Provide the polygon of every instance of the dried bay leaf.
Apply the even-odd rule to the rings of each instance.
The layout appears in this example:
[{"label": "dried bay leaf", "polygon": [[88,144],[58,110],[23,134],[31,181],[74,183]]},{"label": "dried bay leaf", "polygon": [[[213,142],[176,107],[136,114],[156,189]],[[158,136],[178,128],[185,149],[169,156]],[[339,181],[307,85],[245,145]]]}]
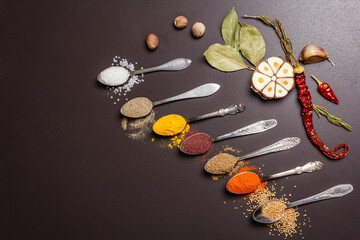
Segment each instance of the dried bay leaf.
[{"label": "dried bay leaf", "polygon": [[229,72],[235,71],[246,68],[249,68],[244,62],[239,52],[230,46],[226,45],[222,45],[217,43],[212,45],[204,52],[204,55],[209,64],[215,68],[222,71]]},{"label": "dried bay leaf", "polygon": [[231,11],[229,13],[225,18],[222,24],[222,36],[224,40],[226,45],[229,45],[235,48],[236,43],[235,42],[235,34],[237,26],[238,21],[238,17],[234,8],[234,6]]},{"label": "dried bay leaf", "polygon": [[238,20],[237,23],[235,31],[235,45],[234,47],[236,51],[239,51],[240,49],[240,37],[241,27],[242,27],[240,22]]},{"label": "dried bay leaf", "polygon": [[241,28],[240,33],[240,48],[242,55],[246,58],[255,66],[259,65],[258,64],[262,59],[265,55],[266,48],[264,39],[263,38],[261,34],[258,30],[258,29],[253,26],[244,23]]}]

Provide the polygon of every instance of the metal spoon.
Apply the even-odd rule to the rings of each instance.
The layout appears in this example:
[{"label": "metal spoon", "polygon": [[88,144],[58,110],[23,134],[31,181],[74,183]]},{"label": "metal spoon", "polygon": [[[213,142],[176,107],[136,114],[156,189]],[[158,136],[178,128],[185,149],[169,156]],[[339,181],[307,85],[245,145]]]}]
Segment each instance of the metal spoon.
[{"label": "metal spoon", "polygon": [[[135,117],[125,113],[123,110],[124,106],[131,104],[134,104],[134,103],[138,98],[133,99],[124,104],[120,110],[120,113],[127,117],[136,118],[138,118],[143,117],[147,115],[151,112],[152,108],[161,104],[162,104],[174,101],[186,99],[197,98],[206,97],[211,95],[218,91],[220,89],[220,85],[219,84],[211,83],[207,83],[209,84],[204,84],[200,86],[188,91],[178,95],[158,101],[152,102],[147,98],[143,98],[144,101],[148,101],[148,105],[153,107],[147,109],[148,110],[143,115]],[[141,108],[144,106],[140,105],[135,104],[135,107]]]},{"label": "metal spoon", "polygon": [[205,133],[198,133],[194,134],[183,140],[180,146],[180,149],[183,153],[191,155],[195,155],[202,154],[208,151],[210,148],[206,150],[207,151],[201,153],[195,154],[190,153],[185,150],[184,149],[184,144],[187,144],[187,141],[192,138],[198,136],[196,135],[202,134],[206,135],[212,142],[216,142],[222,140],[230,138],[242,136],[259,133],[269,130],[273,128],[277,125],[277,121],[275,119],[271,119],[269,120],[263,120],[247,126],[229,133],[213,138],[212,138],[208,135]]},{"label": "metal spoon", "polygon": [[[182,58],[178,58],[173,60],[172,60],[161,65],[154,67],[132,71],[130,71],[120,66],[114,66],[107,68],[100,73],[97,77],[97,80],[103,84],[109,86],[118,86],[124,84],[130,76],[157,71],[173,71],[182,70],[186,68],[191,64],[191,60],[190,59]],[[109,78],[114,78],[114,77],[118,79],[115,81],[109,81]],[[116,71],[109,71],[110,69]],[[116,76],[113,75],[115,74]]]},{"label": "metal spoon", "polygon": [[285,210],[286,208],[290,208],[301,205],[309,203],[328,199],[341,197],[346,195],[352,192],[354,187],[350,184],[340,184],[342,185],[337,185],[325,191],[307,198],[290,203],[285,204],[286,206],[284,210],[283,211],[281,216],[275,219],[267,218],[267,217],[263,215],[263,208],[268,204],[275,201],[282,203],[282,202],[276,199],[265,202],[262,204],[257,208],[256,209],[253,214],[253,219],[258,222],[266,224],[273,223],[279,220],[284,216]]},{"label": "metal spoon", "polygon": [[[262,155],[270,153],[282,151],[287,150],[294,147],[300,143],[300,138],[296,137],[292,137],[288,138],[285,138],[275,143],[268,146],[255,151],[245,155],[241,156],[238,161],[239,161],[243,160]],[[207,169],[207,165],[211,159],[205,164],[204,168],[205,170],[206,171],[211,174],[218,174],[212,172]]]},{"label": "metal spoon", "polygon": [[[303,166],[299,166],[293,169],[275,174],[270,175],[266,176],[259,176],[261,181],[267,181],[273,179],[291,175],[300,174],[306,172],[310,173],[321,169],[323,165],[323,163],[319,161],[314,161],[316,162],[310,162],[306,164]],[[235,175],[228,181],[226,185],[226,189],[230,192],[234,194],[239,194],[241,193],[232,192],[228,187],[229,182],[234,178],[246,172],[242,172]],[[248,172],[250,171],[245,171]]]},{"label": "metal spoon", "polygon": [[[210,113],[205,114],[195,117],[187,119],[183,118],[182,116],[178,115],[179,117],[184,119],[183,124],[184,125],[180,126],[177,132],[174,131],[166,135],[155,131],[154,129],[154,132],[160,135],[165,136],[173,136],[178,134],[183,131],[187,124],[197,121],[209,118],[216,117],[222,117],[226,115],[234,115],[236,114],[244,111],[246,107],[242,104],[233,104],[227,108],[223,109]],[[161,119],[157,120],[161,122]],[[169,116],[168,114],[167,116],[163,116],[165,117]],[[157,122],[153,125],[155,126]],[[177,115],[175,114],[170,114],[173,115]]]}]

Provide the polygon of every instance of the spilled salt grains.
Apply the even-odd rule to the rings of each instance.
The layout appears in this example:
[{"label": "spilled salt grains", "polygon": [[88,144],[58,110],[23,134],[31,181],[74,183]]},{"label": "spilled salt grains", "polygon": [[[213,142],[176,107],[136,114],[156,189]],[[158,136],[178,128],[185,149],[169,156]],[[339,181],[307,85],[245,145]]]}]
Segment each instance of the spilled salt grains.
[{"label": "spilled salt grains", "polygon": [[139,97],[131,100],[122,106],[121,111],[122,114],[127,117],[132,118],[138,118],[143,117],[147,115],[151,112],[153,106],[151,101],[147,98],[143,97]]},{"label": "spilled salt grains", "polygon": [[209,160],[209,161],[206,165],[206,169],[210,172],[216,174],[225,174],[231,171],[232,170],[239,159],[239,158],[226,153],[220,153]]},{"label": "spilled salt grains", "polygon": [[[113,104],[116,104],[120,101],[118,100],[120,96],[126,96],[128,92],[130,92],[134,86],[144,82],[144,79],[138,75],[134,75],[130,76],[127,82],[126,82],[122,85],[117,87],[113,86],[112,87],[108,86],[109,92],[105,93],[111,98],[109,99],[114,100]],[[122,59],[118,56],[114,56],[112,66],[120,66],[130,71],[134,71],[135,67],[133,63],[131,63],[126,59]],[[143,69],[142,66],[141,69]]]}]

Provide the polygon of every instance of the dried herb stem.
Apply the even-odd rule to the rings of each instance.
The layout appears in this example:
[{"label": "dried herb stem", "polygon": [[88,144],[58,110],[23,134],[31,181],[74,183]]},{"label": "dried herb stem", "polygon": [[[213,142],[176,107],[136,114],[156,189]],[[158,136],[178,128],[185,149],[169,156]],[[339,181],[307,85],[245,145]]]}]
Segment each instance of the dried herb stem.
[{"label": "dried herb stem", "polygon": [[282,48],[286,55],[286,59],[291,63],[295,63],[297,67],[299,64],[296,59],[293,55],[293,52],[291,40],[287,37],[285,29],[283,28],[281,23],[279,19],[275,18],[272,22],[267,16],[264,15],[258,16],[247,15],[243,15],[243,17],[248,18],[253,18],[261,20],[263,23],[274,28],[277,34],[280,39]]},{"label": "dried herb stem", "polygon": [[315,112],[316,112],[319,117],[322,115],[326,117],[328,121],[335,125],[342,127],[349,131],[352,131],[352,127],[348,124],[342,121],[342,119],[337,117],[336,116],[329,113],[327,111],[325,108],[315,104],[313,104],[313,108]]}]

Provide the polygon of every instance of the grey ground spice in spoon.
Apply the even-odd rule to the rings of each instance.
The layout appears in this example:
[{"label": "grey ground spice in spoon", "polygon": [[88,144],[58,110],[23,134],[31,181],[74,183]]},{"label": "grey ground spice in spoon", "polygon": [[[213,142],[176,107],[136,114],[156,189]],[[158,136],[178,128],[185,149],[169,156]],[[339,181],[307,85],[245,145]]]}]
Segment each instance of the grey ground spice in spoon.
[{"label": "grey ground spice in spoon", "polygon": [[126,103],[126,105],[125,103],[121,109],[122,114],[128,117],[133,118],[137,118],[142,117],[147,115],[151,112],[153,105],[151,101],[147,98],[143,97],[139,97],[134,99],[133,99]]},{"label": "grey ground spice in spoon", "polygon": [[239,158],[226,153],[221,153],[217,155],[210,159],[206,166],[206,169],[211,172],[213,173],[220,174],[225,174],[231,171],[232,170],[239,159]]}]

